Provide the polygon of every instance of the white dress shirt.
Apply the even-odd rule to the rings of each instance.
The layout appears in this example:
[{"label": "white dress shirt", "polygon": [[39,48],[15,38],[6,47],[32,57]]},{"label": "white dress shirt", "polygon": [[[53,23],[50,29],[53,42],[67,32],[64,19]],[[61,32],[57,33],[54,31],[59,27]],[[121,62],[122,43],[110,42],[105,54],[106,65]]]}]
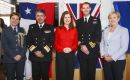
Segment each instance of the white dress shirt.
[{"label": "white dress shirt", "polygon": [[[40,29],[44,26],[45,23],[39,24],[38,22],[38,25]],[[40,27],[41,25],[42,27]]]},{"label": "white dress shirt", "polygon": [[86,18],[87,18],[87,23],[90,17],[90,15],[87,16],[84,16],[84,23]]},{"label": "white dress shirt", "polygon": [[13,29],[13,31],[15,27],[16,31],[17,33],[18,31],[18,26],[14,27],[15,26],[11,26]]}]

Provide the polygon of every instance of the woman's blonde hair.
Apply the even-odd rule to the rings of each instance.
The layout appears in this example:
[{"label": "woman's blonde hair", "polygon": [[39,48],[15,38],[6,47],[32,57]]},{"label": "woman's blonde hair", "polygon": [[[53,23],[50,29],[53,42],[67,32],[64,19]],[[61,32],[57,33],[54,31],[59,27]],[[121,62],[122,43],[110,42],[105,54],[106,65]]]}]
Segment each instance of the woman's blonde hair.
[{"label": "woman's blonde hair", "polygon": [[121,17],[119,12],[114,11],[110,13],[109,12],[108,19],[109,19],[111,15],[115,14],[116,16],[117,14],[117,18],[120,19]]}]

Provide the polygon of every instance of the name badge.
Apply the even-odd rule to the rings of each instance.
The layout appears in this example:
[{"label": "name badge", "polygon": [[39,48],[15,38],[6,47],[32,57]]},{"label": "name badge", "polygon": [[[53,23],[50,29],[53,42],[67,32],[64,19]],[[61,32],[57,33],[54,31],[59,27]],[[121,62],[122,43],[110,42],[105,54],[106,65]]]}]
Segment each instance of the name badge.
[{"label": "name badge", "polygon": [[46,30],[43,32],[47,33],[51,33],[51,31],[50,30]]}]

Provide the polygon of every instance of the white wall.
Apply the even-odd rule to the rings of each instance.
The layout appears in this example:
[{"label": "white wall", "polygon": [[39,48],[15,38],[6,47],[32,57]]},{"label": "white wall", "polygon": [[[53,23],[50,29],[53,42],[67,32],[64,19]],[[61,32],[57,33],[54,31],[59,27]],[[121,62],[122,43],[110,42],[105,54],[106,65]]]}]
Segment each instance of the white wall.
[{"label": "white wall", "polygon": [[11,0],[2,0],[9,3],[10,3]]},{"label": "white wall", "polygon": [[8,16],[4,16],[0,17],[1,18],[2,18],[7,26],[11,25],[10,24],[10,17]]},{"label": "white wall", "polygon": [[113,1],[111,0],[102,0],[101,3],[100,16],[102,27],[103,30],[109,23],[108,22],[108,14],[112,11],[114,10],[113,3]]}]

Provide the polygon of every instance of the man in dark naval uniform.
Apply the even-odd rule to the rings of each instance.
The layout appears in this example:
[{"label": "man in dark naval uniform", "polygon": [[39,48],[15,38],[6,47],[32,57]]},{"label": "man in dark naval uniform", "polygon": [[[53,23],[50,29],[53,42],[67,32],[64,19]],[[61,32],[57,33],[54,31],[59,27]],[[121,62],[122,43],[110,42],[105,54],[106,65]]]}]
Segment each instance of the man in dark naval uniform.
[{"label": "man in dark naval uniform", "polygon": [[50,25],[45,23],[46,15],[44,10],[37,10],[36,13],[36,19],[37,23],[35,24],[30,25],[29,28],[27,36],[27,43],[30,54],[29,52],[29,59],[31,60],[32,64],[32,74],[33,80],[41,80],[41,75],[43,78],[43,80],[49,80],[49,76],[48,76],[50,65],[50,64],[52,57],[51,55],[52,51],[53,40],[54,34],[54,27]]},{"label": "man in dark naval uniform", "polygon": [[78,30],[79,36],[79,43],[78,56],[80,64],[80,68],[81,80],[95,80],[96,62],[97,61],[99,54],[99,44],[101,40],[101,26],[100,19],[99,19],[95,17],[93,17],[90,15],[91,7],[90,3],[86,2],[84,2],[82,6],[83,17],[77,20],[76,25]]}]

